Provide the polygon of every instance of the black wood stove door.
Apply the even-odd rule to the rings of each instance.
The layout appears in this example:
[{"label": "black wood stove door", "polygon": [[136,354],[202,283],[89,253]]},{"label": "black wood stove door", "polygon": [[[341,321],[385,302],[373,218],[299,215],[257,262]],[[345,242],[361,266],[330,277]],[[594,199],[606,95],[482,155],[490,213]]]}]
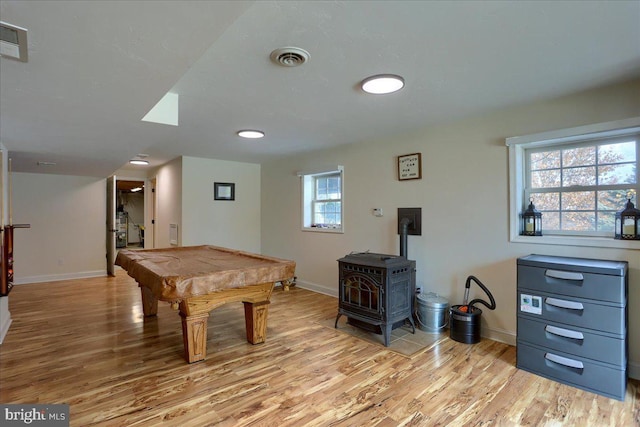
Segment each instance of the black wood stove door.
[{"label": "black wood stove door", "polygon": [[340,295],[341,300],[340,305],[345,312],[362,316],[375,320],[379,320],[383,318],[384,306],[382,291],[382,284],[375,281],[372,277],[356,273],[351,273],[344,276],[341,284]]}]

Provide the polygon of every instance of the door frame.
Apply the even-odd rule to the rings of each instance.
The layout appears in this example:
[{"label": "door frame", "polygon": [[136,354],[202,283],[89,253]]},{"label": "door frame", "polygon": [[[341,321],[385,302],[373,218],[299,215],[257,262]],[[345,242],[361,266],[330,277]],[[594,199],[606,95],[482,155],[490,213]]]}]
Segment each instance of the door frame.
[{"label": "door frame", "polygon": [[116,175],[112,175],[106,179],[106,271],[109,276],[115,276],[116,239],[116,231],[115,227],[116,215]]}]

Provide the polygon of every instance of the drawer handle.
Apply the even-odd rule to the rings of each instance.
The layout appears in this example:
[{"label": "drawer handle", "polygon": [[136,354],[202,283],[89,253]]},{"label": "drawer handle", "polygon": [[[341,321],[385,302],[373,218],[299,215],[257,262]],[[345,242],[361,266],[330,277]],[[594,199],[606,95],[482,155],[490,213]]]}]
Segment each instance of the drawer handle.
[{"label": "drawer handle", "polygon": [[548,324],[545,328],[546,332],[559,336],[572,339],[580,340],[584,340],[584,335],[580,332],[570,330],[557,327]]},{"label": "drawer handle", "polygon": [[550,353],[545,353],[545,358],[551,362],[555,363],[571,368],[579,370],[583,370],[584,366],[582,362],[567,358]]},{"label": "drawer handle", "polygon": [[561,308],[573,310],[583,310],[584,308],[582,303],[572,301],[568,301],[554,298],[546,298],[545,303],[549,305]]},{"label": "drawer handle", "polygon": [[545,271],[545,276],[552,278],[565,280],[578,281],[583,281],[584,277],[582,273],[571,272],[555,270],[549,270],[551,269]]}]

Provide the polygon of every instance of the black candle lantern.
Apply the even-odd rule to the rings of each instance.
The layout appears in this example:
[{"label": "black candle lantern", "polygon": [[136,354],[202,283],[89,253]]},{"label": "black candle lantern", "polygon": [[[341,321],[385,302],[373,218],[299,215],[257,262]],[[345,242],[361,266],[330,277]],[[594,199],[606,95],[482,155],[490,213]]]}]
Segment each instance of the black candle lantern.
[{"label": "black candle lantern", "polygon": [[640,240],[640,210],[636,209],[630,198],[627,201],[625,208],[617,212],[615,216],[615,239],[626,240]]},{"label": "black candle lantern", "polygon": [[537,210],[534,205],[532,199],[530,199],[530,203],[528,207],[522,214],[522,224],[521,235],[530,236],[542,236],[542,219],[542,213]]}]

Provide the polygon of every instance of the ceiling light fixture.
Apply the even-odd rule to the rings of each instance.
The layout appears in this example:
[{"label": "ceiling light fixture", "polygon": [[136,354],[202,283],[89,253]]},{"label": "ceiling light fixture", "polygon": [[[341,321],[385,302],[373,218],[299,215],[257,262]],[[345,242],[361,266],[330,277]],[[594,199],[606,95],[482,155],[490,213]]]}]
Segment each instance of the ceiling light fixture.
[{"label": "ceiling light fixture", "polygon": [[265,136],[264,132],[257,130],[241,130],[237,132],[237,135],[243,138],[253,139],[257,139],[262,138]]},{"label": "ceiling light fixture", "polygon": [[404,80],[401,76],[389,74],[382,74],[380,75],[374,75],[363,80],[361,86],[364,91],[371,94],[387,94],[395,92],[403,88],[404,86]]},{"label": "ceiling light fixture", "polygon": [[142,187],[135,187],[137,188],[133,188],[129,191],[134,192],[138,192],[142,190],[144,188]]},{"label": "ceiling light fixture", "polygon": [[145,160],[137,159],[133,159],[129,161],[130,164],[139,165],[149,165],[149,162]]}]

